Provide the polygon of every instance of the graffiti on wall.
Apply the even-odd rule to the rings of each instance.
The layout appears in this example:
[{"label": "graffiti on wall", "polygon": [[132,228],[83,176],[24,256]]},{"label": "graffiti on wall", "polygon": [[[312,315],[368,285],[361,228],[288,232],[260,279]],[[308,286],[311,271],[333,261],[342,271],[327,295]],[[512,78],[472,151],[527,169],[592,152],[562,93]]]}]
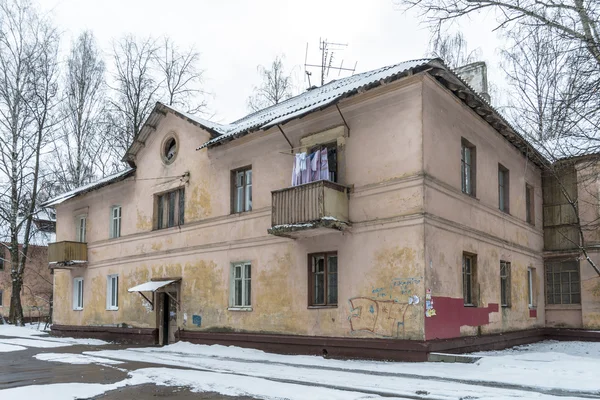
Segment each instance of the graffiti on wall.
[{"label": "graffiti on wall", "polygon": [[389,286],[385,287],[376,287],[371,290],[371,296],[361,296],[352,298],[349,300],[351,308],[349,319],[351,332],[369,332],[382,337],[404,337],[405,329],[405,320],[406,314],[410,307],[418,305],[422,300],[415,294],[416,290],[415,286],[421,282],[421,278],[396,278],[391,280]]}]

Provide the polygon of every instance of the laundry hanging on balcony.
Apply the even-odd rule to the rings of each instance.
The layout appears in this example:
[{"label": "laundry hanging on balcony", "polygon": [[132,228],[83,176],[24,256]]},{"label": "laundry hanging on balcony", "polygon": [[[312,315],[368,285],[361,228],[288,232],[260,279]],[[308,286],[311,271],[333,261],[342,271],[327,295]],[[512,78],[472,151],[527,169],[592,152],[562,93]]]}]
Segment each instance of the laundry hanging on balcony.
[{"label": "laundry hanging on balcony", "polygon": [[321,180],[330,180],[330,175],[328,157],[328,148],[323,148],[309,154],[305,152],[299,153],[296,154],[293,166],[292,186],[295,186]]}]

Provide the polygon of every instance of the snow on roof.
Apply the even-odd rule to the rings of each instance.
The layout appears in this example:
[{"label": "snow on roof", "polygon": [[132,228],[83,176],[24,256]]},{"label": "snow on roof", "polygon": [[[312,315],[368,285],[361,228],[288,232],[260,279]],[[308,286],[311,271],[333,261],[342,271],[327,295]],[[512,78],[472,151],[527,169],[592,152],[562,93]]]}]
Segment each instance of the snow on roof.
[{"label": "snow on roof", "polygon": [[129,167],[124,170],[120,172],[107,176],[97,181],[80,187],[68,192],[64,193],[49,200],[41,205],[44,207],[50,207],[58,205],[67,200],[72,198],[97,189],[101,187],[124,179],[131,175],[136,169]]},{"label": "snow on roof", "polygon": [[158,289],[168,285],[172,283],[176,282],[176,280],[165,280],[163,281],[150,281],[136,286],[129,289],[128,288],[128,292],[143,292],[147,291],[150,292],[154,292]]},{"label": "snow on roof", "polygon": [[[412,69],[428,65],[437,59],[420,59],[405,62],[354,75],[330,82],[320,87],[315,88],[277,104],[258,111],[227,125],[219,125],[214,129],[223,135],[212,139],[200,146],[198,150],[223,141],[242,133],[258,129],[265,129],[287,121],[332,104],[347,95],[392,77],[399,76]],[[440,62],[438,66],[444,66]]]}]

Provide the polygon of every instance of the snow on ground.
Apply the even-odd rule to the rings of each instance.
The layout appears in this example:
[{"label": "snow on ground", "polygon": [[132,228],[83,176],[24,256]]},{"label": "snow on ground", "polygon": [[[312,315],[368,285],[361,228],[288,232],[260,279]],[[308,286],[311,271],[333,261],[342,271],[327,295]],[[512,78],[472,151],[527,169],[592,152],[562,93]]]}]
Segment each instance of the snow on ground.
[{"label": "snow on ground", "polygon": [[10,352],[15,351],[24,350],[27,348],[20,346],[16,345],[6,344],[0,343],[0,353],[5,352]]},{"label": "snow on ground", "polygon": [[123,363],[120,361],[84,355],[75,353],[41,353],[34,355],[34,358],[44,361],[57,362],[72,364],[108,364],[112,365],[121,364]]},{"label": "snow on ground", "polygon": [[[42,330],[38,330],[38,323],[34,324],[28,324],[24,327],[20,327],[6,324],[0,326],[0,343],[14,345],[39,348],[47,348],[62,347],[74,345],[87,345],[98,346],[107,344],[107,342],[101,340],[95,339],[65,338],[59,337],[52,337],[48,336],[48,332]],[[16,348],[11,351],[22,350]],[[43,328],[43,323],[39,328]],[[8,338],[3,337],[8,336]]]},{"label": "snow on ground", "polygon": [[42,348],[52,348],[69,346],[72,344],[66,343],[56,342],[44,340],[29,339],[27,338],[23,339],[23,338],[0,338],[0,343],[5,344],[23,346],[27,347]]},{"label": "snow on ground", "polygon": [[[532,357],[532,353],[558,353],[570,356],[593,358],[600,359],[600,342],[558,341],[549,340],[541,342],[518,346],[512,348],[499,351],[491,351],[471,353],[471,355],[478,356],[496,356],[519,355],[529,354],[529,357]],[[546,356],[539,355],[541,358]]]},{"label": "snow on ground", "polygon": [[277,355],[255,350],[232,347],[197,345],[181,342],[160,348],[145,348],[88,352],[83,354],[132,361],[136,361],[262,378],[268,378],[298,383],[310,382],[314,384],[343,388],[354,391],[373,390],[383,394],[413,395],[418,391],[433,393],[440,398],[459,398],[467,395],[490,398],[501,393],[507,397],[518,397],[518,393],[526,393],[528,398],[535,398],[531,392],[514,391],[497,388],[482,387],[481,384],[500,386],[512,385],[526,389],[549,390],[556,389],[575,392],[587,391],[596,393],[600,388],[600,382],[596,379],[597,359],[564,355],[559,362],[540,362],[544,357],[503,356],[484,357],[475,364],[411,363],[329,360],[318,357]]},{"label": "snow on ground", "polygon": [[100,395],[108,391],[115,390],[128,385],[138,385],[150,383],[143,375],[139,375],[113,384],[81,383],[68,383],[41,385],[33,385],[0,390],[0,399],[5,400],[41,399],[46,400],[63,400],[86,399]]}]

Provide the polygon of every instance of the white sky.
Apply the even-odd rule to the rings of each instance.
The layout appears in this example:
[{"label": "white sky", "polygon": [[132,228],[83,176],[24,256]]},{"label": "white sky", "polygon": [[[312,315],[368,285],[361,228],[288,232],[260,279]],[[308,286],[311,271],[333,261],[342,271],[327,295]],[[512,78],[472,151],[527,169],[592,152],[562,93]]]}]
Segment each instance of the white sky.
[{"label": "white sky", "polygon": [[[106,55],[108,66],[112,40],[128,33],[143,36],[168,34],[181,47],[194,45],[202,56],[202,67],[205,71],[206,88],[211,94],[207,101],[215,122],[229,122],[248,113],[245,101],[259,81],[256,68],[259,64],[268,65],[277,54],[285,54],[287,68],[294,68],[301,88],[306,88],[303,65],[307,42],[309,46],[308,61],[314,63],[319,61],[318,45],[320,37],[349,44],[348,48],[338,54],[338,62],[344,59],[344,66],[350,66],[358,61],[357,72],[364,71],[425,56],[430,32],[415,13],[405,14],[397,9],[392,0],[254,0],[172,0],[168,2],[155,0],[38,0],[42,7],[50,12],[56,25],[63,31],[63,46],[67,46],[84,29],[92,29]],[[496,47],[498,43],[490,22],[466,21],[461,26],[471,48],[480,48],[488,65],[490,80],[498,79]],[[314,70],[312,84],[316,84],[318,72]]]}]

